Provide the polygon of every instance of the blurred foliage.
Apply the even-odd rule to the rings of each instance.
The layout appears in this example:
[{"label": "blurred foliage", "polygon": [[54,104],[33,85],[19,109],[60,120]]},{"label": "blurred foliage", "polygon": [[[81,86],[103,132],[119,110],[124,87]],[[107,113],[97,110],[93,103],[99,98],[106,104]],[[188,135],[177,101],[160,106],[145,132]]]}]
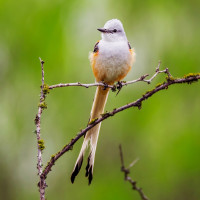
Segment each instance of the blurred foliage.
[{"label": "blurred foliage", "polygon": [[[162,61],[161,69],[168,67],[172,75],[176,77],[191,72],[199,72],[200,62],[199,50],[200,42],[200,11],[200,1],[194,0],[161,1],[111,0],[94,1],[90,0],[74,1],[54,0],[32,0],[26,1],[0,0],[0,7],[0,107],[0,199],[9,200],[38,199],[36,160],[37,160],[36,138],[33,132],[35,128],[33,120],[37,111],[41,81],[41,71],[38,56],[45,60],[45,82],[50,85],[62,82],[79,82],[90,83],[95,81],[88,60],[88,52],[92,50],[96,41],[100,39],[100,34],[96,29],[103,26],[108,19],[117,18],[123,22],[128,39],[136,51],[137,61],[125,80],[131,80],[137,78],[146,73],[153,74],[159,59]],[[131,109],[105,121],[102,126],[97,150],[93,183],[88,187],[84,172],[85,163],[73,186],[70,182],[70,175],[81,145],[82,139],[74,146],[74,150],[61,158],[54,167],[47,180],[47,199],[53,199],[134,199],[140,199],[137,193],[131,190],[130,185],[123,180],[123,175],[120,171],[120,161],[118,146],[121,142],[124,152],[125,161],[127,165],[137,157],[141,160],[133,167],[131,175],[149,198],[167,200],[171,199],[194,200],[199,199],[200,171],[200,154],[199,117],[200,107],[199,82],[191,85],[176,85],[171,87],[166,91],[162,91],[146,101],[141,110]],[[51,91],[47,98],[48,109],[44,111],[42,118],[42,138],[45,142],[46,147],[43,154],[45,164],[51,156],[74,137],[78,131],[86,126],[89,116],[95,88],[62,88]],[[117,97],[114,93],[110,93],[106,109],[107,111],[139,98],[144,92],[163,80],[164,76],[160,75],[152,84],[138,83],[124,88]]]}]

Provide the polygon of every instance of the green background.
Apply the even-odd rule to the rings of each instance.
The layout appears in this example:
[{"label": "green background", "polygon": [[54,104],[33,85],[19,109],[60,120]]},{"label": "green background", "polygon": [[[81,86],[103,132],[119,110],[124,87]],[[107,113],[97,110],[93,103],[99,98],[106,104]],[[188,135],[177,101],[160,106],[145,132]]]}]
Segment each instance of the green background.
[{"label": "green background", "polygon": [[[179,77],[190,72],[200,72],[200,60],[199,52],[200,42],[200,1],[195,0],[187,1],[173,0],[163,1],[105,0],[99,1],[83,0],[66,1],[62,0],[32,0],[26,1],[0,0],[0,7],[0,199],[8,200],[13,199],[19,200],[26,199],[32,200],[39,199],[37,184],[38,179],[36,167],[37,157],[36,136],[33,132],[35,128],[33,121],[37,111],[41,81],[41,70],[39,60],[39,55],[45,62],[45,82],[50,85],[60,83],[74,82],[93,83],[94,79],[88,58],[88,52],[92,50],[96,41],[100,39],[100,34],[96,29],[102,27],[108,19],[117,18],[122,21],[128,38],[136,53],[136,62],[125,80],[133,80],[146,73],[153,74],[160,59],[162,61],[161,69],[168,67],[173,77]],[[200,83],[195,83],[191,85],[184,84],[171,86],[168,90],[162,91],[145,101],[141,110],[135,108],[122,112],[107,120],[102,125],[96,155],[93,183],[89,186],[84,176],[86,163],[83,163],[83,167],[73,186],[70,181],[70,177],[74,164],[82,143],[82,139],[75,145],[73,150],[65,154],[53,167],[47,179],[48,187],[46,191],[47,199],[88,199],[131,199],[140,200],[139,194],[131,189],[131,185],[123,180],[123,175],[120,171],[120,161],[118,145],[122,143],[126,166],[138,157],[138,162],[131,170],[131,177],[138,182],[138,186],[142,187],[146,195],[153,200],[189,200],[198,200],[200,195],[200,137],[199,133],[200,125],[199,115],[200,111]],[[56,89],[50,92],[47,98],[48,109],[43,112],[41,133],[46,147],[43,153],[44,166],[51,156],[59,150],[75,136],[87,124],[93,99],[95,88],[90,89],[70,87]],[[158,83],[164,81],[165,75],[159,75],[150,86],[141,82],[123,88],[118,96],[114,93],[110,93],[106,107],[108,111],[135,100]]]}]

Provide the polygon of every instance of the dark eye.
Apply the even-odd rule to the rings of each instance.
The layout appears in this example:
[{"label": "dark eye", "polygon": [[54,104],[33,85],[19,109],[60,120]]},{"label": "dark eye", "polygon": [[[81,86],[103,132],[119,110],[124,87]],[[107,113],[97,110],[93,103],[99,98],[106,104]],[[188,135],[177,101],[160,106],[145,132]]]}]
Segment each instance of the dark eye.
[{"label": "dark eye", "polygon": [[114,29],[113,32],[117,32],[117,29]]}]

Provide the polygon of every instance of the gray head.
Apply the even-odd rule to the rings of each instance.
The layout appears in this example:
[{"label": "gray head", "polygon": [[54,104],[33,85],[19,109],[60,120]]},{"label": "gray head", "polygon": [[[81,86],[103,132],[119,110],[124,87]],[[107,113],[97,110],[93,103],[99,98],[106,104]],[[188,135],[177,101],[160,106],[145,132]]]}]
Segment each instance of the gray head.
[{"label": "gray head", "polygon": [[102,33],[101,35],[103,40],[111,42],[120,41],[125,40],[123,41],[127,41],[126,34],[125,34],[123,26],[120,20],[116,19],[112,19],[112,20],[107,21],[104,26],[103,28],[96,29],[98,30]]}]

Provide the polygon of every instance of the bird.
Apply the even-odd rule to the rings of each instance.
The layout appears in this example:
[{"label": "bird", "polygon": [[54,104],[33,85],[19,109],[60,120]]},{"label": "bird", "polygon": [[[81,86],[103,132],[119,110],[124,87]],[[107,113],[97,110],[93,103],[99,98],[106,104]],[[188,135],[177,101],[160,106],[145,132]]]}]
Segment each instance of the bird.
[{"label": "bird", "polygon": [[[116,19],[111,19],[106,22],[103,28],[96,29],[101,32],[101,39],[95,44],[93,52],[89,52],[89,58],[93,73],[95,77],[96,82],[103,82],[104,84],[111,85],[122,80],[126,76],[130,70],[135,60],[135,52],[128,41],[124,30],[123,25],[120,20]],[[75,178],[78,174],[81,168],[83,161],[84,154],[86,149],[89,148],[89,155],[86,168],[86,172],[85,176],[88,177],[88,184],[90,185],[93,178],[94,161],[97,144],[101,123],[99,123],[89,130],[86,134],[78,157],[73,170],[71,177],[71,182],[74,183]],[[90,121],[99,118],[103,114],[110,88],[101,86],[98,86],[95,95],[90,116]]]}]

